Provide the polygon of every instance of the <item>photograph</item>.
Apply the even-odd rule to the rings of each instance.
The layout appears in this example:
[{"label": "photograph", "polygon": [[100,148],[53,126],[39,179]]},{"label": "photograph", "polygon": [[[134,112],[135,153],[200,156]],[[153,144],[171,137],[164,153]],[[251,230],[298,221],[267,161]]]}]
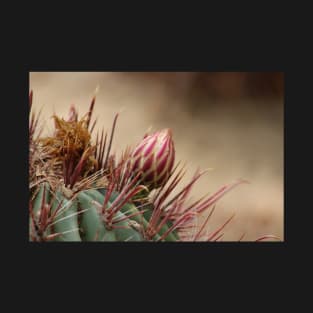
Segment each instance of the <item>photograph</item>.
[{"label": "photograph", "polygon": [[200,242],[204,244],[223,242],[252,242],[257,245],[266,242],[280,243],[285,241],[284,182],[284,72],[237,72],[133,71],[129,72],[99,71],[30,71],[28,95],[29,103],[29,146],[28,173],[29,177],[28,242],[35,242],[176,242]]}]

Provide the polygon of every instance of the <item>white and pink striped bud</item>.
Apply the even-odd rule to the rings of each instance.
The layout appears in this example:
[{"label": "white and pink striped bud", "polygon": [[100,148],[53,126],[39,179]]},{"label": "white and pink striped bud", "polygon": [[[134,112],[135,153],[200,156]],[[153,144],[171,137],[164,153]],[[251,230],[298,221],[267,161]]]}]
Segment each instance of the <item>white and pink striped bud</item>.
[{"label": "white and pink striped bud", "polygon": [[159,187],[167,182],[171,173],[175,159],[175,153],[174,144],[172,138],[172,133],[170,129],[165,129],[153,134],[145,136],[143,140],[137,145],[132,154],[132,171],[136,174],[141,171],[141,183],[147,186],[151,190]]}]

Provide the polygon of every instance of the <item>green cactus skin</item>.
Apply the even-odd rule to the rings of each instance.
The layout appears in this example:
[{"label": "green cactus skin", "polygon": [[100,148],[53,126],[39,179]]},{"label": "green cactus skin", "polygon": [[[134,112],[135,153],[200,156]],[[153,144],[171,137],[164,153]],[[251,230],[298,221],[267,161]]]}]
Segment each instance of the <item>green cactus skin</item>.
[{"label": "green cactus skin", "polygon": [[88,208],[81,216],[81,220],[80,224],[81,234],[83,241],[95,241],[97,240],[102,241],[106,233],[105,227],[101,220],[96,207],[92,203],[93,199],[85,192],[80,192],[77,197],[79,209]]},{"label": "green cactus skin", "polygon": [[[32,202],[33,204],[32,211],[35,219],[37,220],[40,213],[41,208],[43,203],[45,204],[49,203],[51,197],[50,188],[49,184],[45,182],[43,183],[42,183],[38,189],[38,193],[34,195],[34,199]],[[43,235],[47,237],[50,233],[50,229],[47,229]],[[29,226],[31,230],[32,225],[31,218],[29,218]]]},{"label": "green cactus skin", "polygon": [[[141,208],[141,210],[148,210],[141,215],[135,215],[135,216],[130,219],[132,219],[140,224],[142,224],[146,230],[148,225],[148,221],[150,220],[153,210],[153,206],[152,204],[148,204]],[[121,209],[122,213],[128,212],[128,214],[138,213],[139,212],[136,206],[132,204],[131,204],[126,203]],[[158,234],[157,233],[153,239],[154,241],[159,240],[162,235],[168,230],[171,225],[171,222],[167,222],[167,224],[163,225]],[[169,233],[164,240],[167,241],[177,241],[180,239],[175,231],[170,233]],[[97,194],[98,199],[103,202],[104,197],[106,192],[106,190],[102,188],[103,189],[95,190],[94,191],[95,196]],[[110,200],[113,201],[117,198],[118,194],[117,192],[113,192],[111,196]],[[103,198],[100,198],[99,193],[103,194]]]},{"label": "green cactus skin", "polygon": [[54,221],[53,229],[55,233],[60,233],[60,236],[56,236],[56,241],[81,241],[81,236],[80,238],[79,230],[77,214],[77,201],[73,200],[69,200],[63,195],[61,191],[58,190],[56,193],[56,197],[54,202],[53,202],[51,211],[54,212],[60,203],[62,203],[61,213],[58,215]]},{"label": "green cactus skin", "polygon": [[45,182],[40,185],[40,187],[38,193],[35,197],[34,201],[33,202],[33,212],[35,216],[37,216],[39,212],[42,205],[44,192],[45,192],[45,196],[44,203],[49,203],[50,198],[51,194],[50,191],[50,187],[48,183]]},{"label": "green cactus skin", "polygon": [[[147,228],[149,223],[148,222],[143,215],[144,214],[139,214],[139,210],[137,208],[134,204],[126,203],[127,204],[123,205],[120,211],[122,213],[129,215],[134,214],[138,214],[136,215],[131,217],[130,219],[136,222],[140,225],[142,225],[145,229]],[[101,188],[103,189],[93,190],[88,190],[88,192],[92,193],[99,203],[103,203],[106,192],[106,189]],[[116,198],[120,195],[116,192],[112,192],[110,199],[111,204]],[[160,239],[160,237],[157,233],[153,239],[155,241]]]},{"label": "green cactus skin", "polygon": [[[106,227],[102,220],[97,208],[93,203],[93,201],[97,201],[100,205],[104,198],[101,194],[92,190],[89,190],[84,192],[80,192],[77,197],[80,208],[88,208],[87,211],[83,212],[81,220],[80,225],[81,234],[83,241],[142,241],[143,237],[135,230],[131,228],[127,219],[115,224],[116,227],[125,227],[125,229],[117,228],[111,230]],[[118,219],[126,217],[123,213],[119,212],[118,211],[114,218]]]},{"label": "green cactus skin", "polygon": [[[43,203],[47,204],[51,204],[51,214],[54,214],[59,207],[59,210],[51,224],[47,228],[45,235],[58,234],[51,241],[110,241],[114,242],[119,241],[148,241],[144,238],[142,230],[147,229],[153,209],[151,204],[146,205],[143,209],[148,210],[140,215],[138,208],[132,203],[125,203],[113,218],[113,223],[110,227],[105,222],[99,208],[103,203],[105,198],[106,190],[102,189],[98,190],[94,189],[90,189],[79,192],[69,200],[59,188],[53,196],[48,183],[42,183],[39,188],[38,192],[33,199],[33,213],[38,215]],[[167,222],[161,229],[159,233],[152,238],[152,241],[158,241],[171,225]],[[175,232],[171,232],[163,241],[176,241],[180,239]],[[108,204],[108,208],[112,204],[119,194],[115,191],[110,197]],[[138,214],[129,218],[126,216]],[[45,189],[45,199],[43,199]],[[118,222],[114,223],[115,219]]]}]

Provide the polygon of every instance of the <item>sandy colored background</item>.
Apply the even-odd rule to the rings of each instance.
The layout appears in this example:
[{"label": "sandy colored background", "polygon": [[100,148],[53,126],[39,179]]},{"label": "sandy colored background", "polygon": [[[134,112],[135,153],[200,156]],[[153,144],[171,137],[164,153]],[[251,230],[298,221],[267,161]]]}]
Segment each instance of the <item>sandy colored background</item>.
[{"label": "sandy colored background", "polygon": [[283,195],[283,100],[282,77],[279,73],[266,76],[244,73],[144,73],[102,72],[85,73],[31,72],[30,77],[30,87],[34,92],[34,106],[37,110],[42,107],[47,132],[52,131],[53,127],[51,116],[54,111],[60,115],[67,116],[69,105],[74,103],[81,114],[86,112],[96,88],[98,89],[94,118],[98,116],[98,125],[110,130],[115,112],[121,111],[113,144],[113,151],[119,153],[128,145],[135,145],[150,126],[155,130],[165,127],[173,129],[176,152],[176,160],[186,161],[188,165],[188,172],[183,183],[189,180],[198,166],[202,169],[213,168],[207,175],[200,179],[192,193],[194,200],[208,192],[214,192],[221,186],[239,178],[249,180],[251,184],[238,186],[218,202],[216,210],[207,229],[209,233],[219,226],[235,212],[237,217],[225,229],[224,240],[237,240],[245,232],[244,240],[253,240],[265,234],[274,234],[284,240],[283,223],[284,210]]}]

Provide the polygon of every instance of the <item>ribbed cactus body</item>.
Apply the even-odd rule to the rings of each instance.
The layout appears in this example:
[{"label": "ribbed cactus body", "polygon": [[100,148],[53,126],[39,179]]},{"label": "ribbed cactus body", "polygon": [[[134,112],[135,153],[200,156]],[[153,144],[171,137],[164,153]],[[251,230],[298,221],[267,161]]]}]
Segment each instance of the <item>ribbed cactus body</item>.
[{"label": "ribbed cactus body", "polygon": [[[98,190],[92,189],[81,191],[68,199],[60,187],[56,192],[52,192],[49,184],[43,183],[37,189],[38,191],[32,201],[34,204],[30,218],[30,234],[33,240],[37,237],[37,241],[121,241],[156,241],[160,239],[162,234],[168,229],[169,225],[165,224],[158,233],[149,239],[144,237],[144,232],[149,226],[149,222],[154,207],[150,204],[145,206],[145,211],[142,215],[134,203],[127,203],[122,206],[120,210],[115,213],[109,224],[105,219],[105,213],[101,212],[101,207],[104,202],[107,190],[103,188]],[[47,218],[53,217],[47,224],[43,233],[38,233],[37,229],[31,226],[32,222],[31,220],[32,216],[39,226],[41,224],[38,218],[41,214],[48,214]],[[111,205],[120,194],[115,192],[110,197],[106,209],[109,209]],[[175,241],[179,239],[178,234],[171,233],[163,240],[170,241]],[[45,213],[47,207],[51,208]]]}]

